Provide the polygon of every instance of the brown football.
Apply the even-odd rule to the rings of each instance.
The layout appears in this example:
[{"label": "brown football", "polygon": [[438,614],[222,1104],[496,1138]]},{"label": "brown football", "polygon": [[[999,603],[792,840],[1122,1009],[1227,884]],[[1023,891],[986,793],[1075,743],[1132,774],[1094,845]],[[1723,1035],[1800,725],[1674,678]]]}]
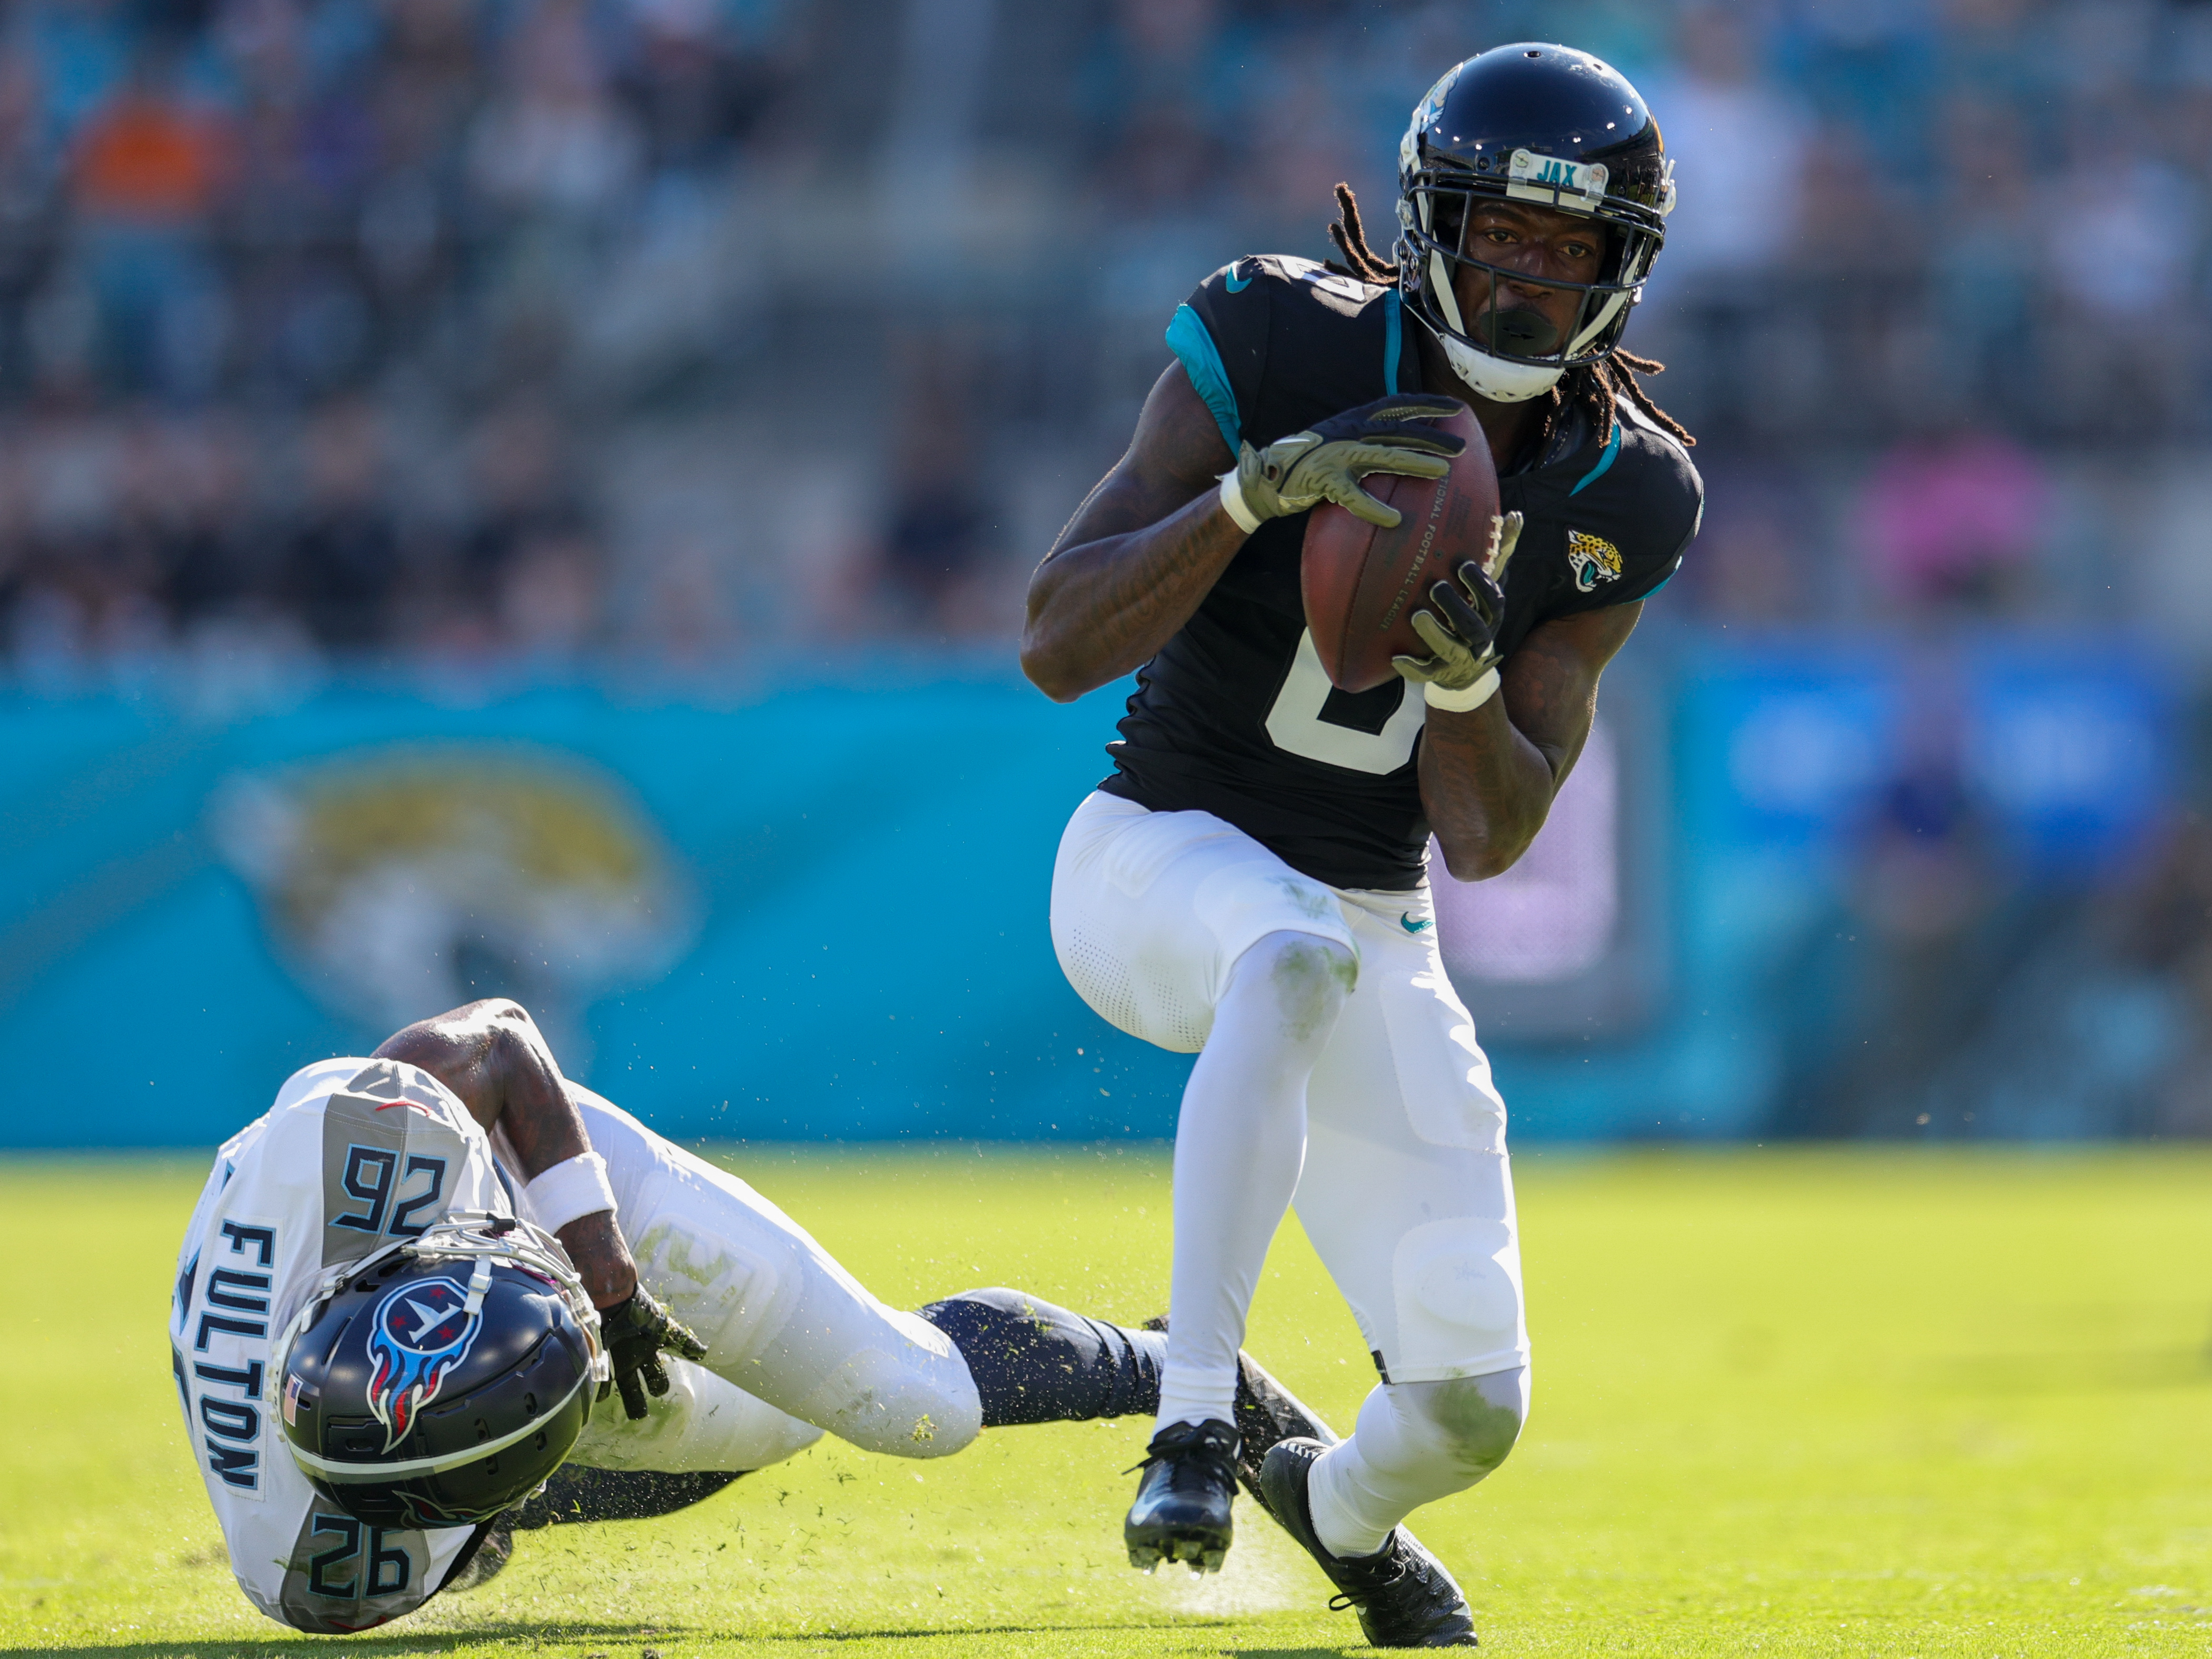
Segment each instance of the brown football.
[{"label": "brown football", "polygon": [[1402,521],[1395,530],[1373,526],[1330,501],[1312,510],[1303,539],[1301,583],[1305,617],[1321,662],[1334,686],[1349,693],[1370,690],[1392,680],[1394,654],[1426,656],[1430,653],[1411,626],[1412,613],[1425,605],[1430,588],[1468,561],[1482,559],[1501,500],[1488,444],[1470,411],[1463,409],[1434,425],[1468,441],[1446,477],[1436,481],[1389,474],[1369,475],[1364,484],[1370,494],[1400,511]]}]

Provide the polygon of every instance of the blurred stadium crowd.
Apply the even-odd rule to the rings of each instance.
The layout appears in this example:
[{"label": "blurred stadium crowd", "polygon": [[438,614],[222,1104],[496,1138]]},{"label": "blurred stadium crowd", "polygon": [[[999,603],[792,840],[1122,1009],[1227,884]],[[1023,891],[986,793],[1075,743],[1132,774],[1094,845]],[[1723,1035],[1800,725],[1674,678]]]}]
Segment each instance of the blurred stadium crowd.
[{"label": "blurred stadium crowd", "polygon": [[[1175,305],[1206,272],[1243,251],[1325,252],[1331,185],[1347,177],[1384,223],[1406,113],[1441,69],[1488,44],[1555,38],[1609,58],[1644,89],[1678,160],[1683,203],[1630,343],[1674,365],[1654,392],[1699,436],[1711,507],[1698,551],[1653,622],[1734,640],[1818,631],[1935,653],[1984,629],[2140,637],[2193,702],[2212,670],[2212,6],[2172,0],[7,0],[0,24],[0,647],[19,684],[63,690],[171,674],[251,688],[340,665],[562,678],[622,665],[701,678],[771,675],[798,650],[1003,651],[1029,565],[1125,438]],[[2084,886],[1991,878],[1969,784],[1938,741],[1899,760],[1838,901],[1874,942],[1848,1030],[1881,1032],[1844,1084],[1825,1043],[1793,1096],[1797,1122],[1840,1132],[1923,1123],[1947,1066],[2020,1071],[2091,963],[2133,1020],[2085,1016],[2116,1077],[2080,1121],[2160,1132],[2212,1129],[2196,1056],[2212,1047],[2212,848],[2182,812],[2163,841]]]},{"label": "blurred stadium crowd", "polygon": [[45,664],[249,635],[300,651],[564,656],[606,648],[714,661],[797,634],[1003,636],[1018,577],[1161,359],[1160,322],[1200,274],[1243,248],[1320,252],[1330,185],[1346,173],[1381,207],[1404,113],[1437,69],[1482,45],[1540,32],[1599,51],[1644,86],[1679,157],[1684,202],[1637,336],[1674,365],[1663,398],[1705,436],[1715,515],[1686,589],[1707,615],[1753,623],[1943,612],[2143,616],[2212,637],[2212,585],[2191,574],[2202,486],[2170,459],[2204,441],[2212,9],[2136,0],[1771,1],[1726,7],[1633,3],[1348,5],[1308,0],[1115,0],[1041,8],[945,0],[13,0],[0,33],[0,580],[15,655]]}]

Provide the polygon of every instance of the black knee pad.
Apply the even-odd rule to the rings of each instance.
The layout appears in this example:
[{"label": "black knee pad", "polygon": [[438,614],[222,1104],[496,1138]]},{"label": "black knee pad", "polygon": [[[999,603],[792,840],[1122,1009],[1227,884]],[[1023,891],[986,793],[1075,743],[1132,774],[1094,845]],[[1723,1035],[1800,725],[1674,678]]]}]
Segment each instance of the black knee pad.
[{"label": "black knee pad", "polygon": [[1152,1413],[1158,1410],[1159,1368],[1165,1353],[1165,1337],[1091,1319],[1009,1288],[989,1288],[966,1292],[923,1307],[918,1316],[944,1332],[959,1349],[979,1391],[985,1428]]},{"label": "black knee pad", "polygon": [[567,1523],[651,1518],[684,1509],[719,1492],[746,1471],[667,1472],[607,1470],[568,1465],[556,1471],[541,1491],[501,1516],[503,1525],[524,1530]]}]

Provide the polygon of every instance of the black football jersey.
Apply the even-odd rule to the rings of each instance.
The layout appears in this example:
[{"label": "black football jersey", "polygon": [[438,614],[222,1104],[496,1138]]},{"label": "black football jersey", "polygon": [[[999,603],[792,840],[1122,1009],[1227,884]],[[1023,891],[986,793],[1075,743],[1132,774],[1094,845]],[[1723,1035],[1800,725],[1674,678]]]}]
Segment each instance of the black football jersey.
[{"label": "black football jersey", "polygon": [[[1139,673],[1102,789],[1158,811],[1205,810],[1240,828],[1301,872],[1338,888],[1405,890],[1423,880],[1429,835],[1415,766],[1425,707],[1419,688],[1400,682],[1354,696],[1330,686],[1306,629],[1298,575],[1306,514],[1267,521],[1249,538],[1191,619]],[[1242,440],[1258,447],[1388,392],[1421,391],[1419,362],[1397,294],[1299,258],[1244,257],[1210,276],[1174,317],[1167,337],[1234,453]],[[1644,599],[1674,574],[1701,517],[1702,483],[1684,448],[1623,401],[1612,435],[1601,444],[1586,416],[1571,416],[1530,465],[1500,480],[1503,507],[1525,514],[1524,529],[1507,574],[1502,648],[1508,656],[1534,626],[1550,618]]]}]

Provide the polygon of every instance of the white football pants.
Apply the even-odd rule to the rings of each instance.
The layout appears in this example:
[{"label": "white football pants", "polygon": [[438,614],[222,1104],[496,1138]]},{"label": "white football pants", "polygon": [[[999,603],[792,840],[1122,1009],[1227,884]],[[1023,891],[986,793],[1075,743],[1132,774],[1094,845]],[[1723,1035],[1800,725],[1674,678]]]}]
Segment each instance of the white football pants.
[{"label": "white football pants", "polygon": [[[1503,1107],[1468,1014],[1443,969],[1428,891],[1337,890],[1297,872],[1249,836],[1207,812],[1159,812],[1096,793],[1076,811],[1061,842],[1052,890],[1052,935],[1070,983],[1110,1024],[1164,1048],[1204,1052],[1184,1097],[1176,1167],[1174,1285],[1161,1421],[1227,1415],[1251,1285],[1287,1197],[1352,1312],[1385,1383],[1434,1383],[1521,1371],[1529,1357]],[[1320,961],[1355,963],[1352,985],[1321,1007],[1299,1001],[1300,939]],[[1233,988],[1234,1023],[1218,1033],[1234,1061],[1213,1067],[1216,1017]],[[1273,1054],[1255,1050],[1274,1021]]]},{"label": "white football pants", "polygon": [[792,1455],[828,1432],[868,1450],[919,1459],[947,1455],[966,1447],[981,1430],[981,1402],[965,1362],[942,1332],[913,1315],[889,1308],[866,1291],[790,1218],[739,1179],[683,1150],[592,1091],[572,1084],[592,1147],[606,1158],[620,1225],[647,1290],[708,1346],[707,1359],[696,1364],[669,1358],[670,1394],[648,1400],[649,1416],[634,1424],[624,1416],[618,1393],[598,1405],[573,1456],[586,1467],[664,1471],[756,1469]]}]

